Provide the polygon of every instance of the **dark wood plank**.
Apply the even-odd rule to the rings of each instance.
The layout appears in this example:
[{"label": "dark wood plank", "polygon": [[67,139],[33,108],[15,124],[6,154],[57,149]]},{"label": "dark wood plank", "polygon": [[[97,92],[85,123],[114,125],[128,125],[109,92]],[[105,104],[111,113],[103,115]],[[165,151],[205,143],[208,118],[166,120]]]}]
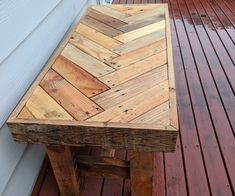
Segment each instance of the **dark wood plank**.
[{"label": "dark wood plank", "polygon": [[[110,194],[120,196],[118,195],[122,195],[122,187],[124,186],[123,184],[124,180],[122,179],[111,179],[105,178],[104,180],[102,192],[102,196],[110,196]],[[121,159],[125,160],[126,151],[122,149],[120,149],[115,151],[115,157]],[[129,190],[125,191],[128,192],[128,191]]]},{"label": "dark wood plank", "polygon": [[49,170],[51,169],[49,158],[48,159],[47,155],[43,162],[41,167],[40,172],[35,183],[35,185],[31,194],[31,196],[38,196],[38,195],[42,188],[43,184],[45,184],[45,182],[44,182]]},{"label": "dark wood plank", "polygon": [[[103,122],[88,122],[66,121],[66,125],[63,125],[63,122],[52,122],[44,121],[45,125],[39,120],[34,120],[30,123],[25,120],[17,120],[18,125],[9,121],[8,125],[11,129],[14,136],[15,141],[20,142],[25,142],[39,144],[74,145],[72,146],[88,146],[93,147],[97,146],[105,148],[116,149],[125,148],[125,149],[149,151],[159,151],[170,152],[174,151],[174,149],[178,133],[174,128],[170,127],[167,128],[167,131],[162,128],[166,126],[155,127],[151,124],[147,124],[144,128],[134,123],[129,123],[128,126],[130,128],[125,128],[119,123],[105,123],[105,128]],[[61,137],[63,137],[63,142],[61,142]],[[105,135],[107,137],[102,137]]]},{"label": "dark wood plank", "polygon": [[65,146],[47,146],[46,149],[56,178],[57,183],[59,187],[61,195],[64,196],[68,196],[66,195],[73,196],[77,196],[81,195],[81,189],[80,191],[82,181],[78,178],[76,168],[75,170],[74,155],[74,148]]},{"label": "dark wood plank", "polygon": [[131,190],[132,195],[137,196],[144,196],[142,195],[149,196],[156,195],[156,194],[155,179],[156,181],[154,168],[155,162],[155,153],[153,152],[140,152],[130,151],[130,162]]},{"label": "dark wood plank", "polygon": [[79,175],[82,176],[94,176],[112,178],[130,178],[130,166],[128,161],[123,160],[112,157],[94,156],[86,156],[82,155],[84,156],[77,156],[76,159],[76,163],[79,169]]},{"label": "dark wood plank", "polygon": [[[234,64],[233,63],[229,55],[228,54],[227,49],[223,44],[221,41],[221,37],[219,37],[216,31],[216,27],[214,27],[212,22],[209,17],[201,17],[201,19],[205,27],[205,29],[210,38],[211,41],[213,45],[214,49],[220,60],[223,69],[226,74],[226,78],[227,77],[232,89],[233,89],[233,93],[235,90],[235,77],[233,77],[235,74]],[[207,16],[208,8],[208,4],[207,0],[202,4],[201,3],[199,0],[195,0],[193,1],[195,4],[197,9],[201,16]],[[206,7],[207,11],[206,13],[205,9]],[[214,21],[215,23],[217,22],[215,21]]]},{"label": "dark wood plank", "polygon": [[58,188],[52,168],[50,166],[50,168],[47,173],[46,178],[45,177],[44,182],[41,188],[41,190],[39,194],[37,195],[40,196],[49,196],[47,195],[54,196],[58,196],[59,194],[59,188]]},{"label": "dark wood plank", "polygon": [[[179,118],[181,130],[181,134],[183,150],[187,181],[189,193],[191,195],[210,195],[207,178],[200,147],[200,143],[197,135],[197,131],[190,100],[191,99],[187,88],[187,81],[184,74],[184,65],[190,62],[190,66],[192,62],[192,56],[189,44],[187,41],[187,36],[185,32],[184,25],[181,19],[178,6],[176,1],[170,1],[172,8],[172,13],[174,18],[178,18],[180,20],[174,20],[177,33],[178,37],[177,45],[179,44],[181,51],[177,47],[173,47],[174,61],[178,66],[176,66],[176,78],[178,77],[182,79],[176,81],[177,87],[177,94],[180,99],[178,99]],[[194,78],[198,81],[194,74],[193,78],[190,78],[190,82],[194,82]],[[195,182],[200,182],[197,187],[194,186]],[[181,58],[181,54],[184,60],[184,64]],[[194,156],[194,159],[190,158]]]},{"label": "dark wood plank", "polygon": [[[86,177],[84,181],[83,189],[82,194],[82,196],[100,196],[102,192],[102,188],[104,179],[100,177]],[[92,148],[90,155],[92,156],[96,156],[100,155],[101,151],[101,149],[99,148]]]}]

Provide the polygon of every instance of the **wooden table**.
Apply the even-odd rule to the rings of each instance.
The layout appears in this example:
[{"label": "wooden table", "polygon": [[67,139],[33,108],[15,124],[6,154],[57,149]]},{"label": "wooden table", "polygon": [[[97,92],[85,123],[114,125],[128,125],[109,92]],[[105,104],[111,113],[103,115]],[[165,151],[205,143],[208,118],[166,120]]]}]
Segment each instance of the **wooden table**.
[{"label": "wooden table", "polygon": [[[132,195],[154,195],[154,151],[168,152],[174,151],[178,130],[178,124],[172,55],[168,8],[166,4],[91,6],[79,23],[61,45],[53,57],[45,67],[9,118],[7,123],[11,129],[12,134],[16,142],[26,142],[46,145],[47,151],[62,195],[80,195],[82,176],[92,175],[97,176],[104,176],[116,178],[131,178]],[[85,156],[75,157],[76,146],[97,146],[105,149],[100,157]],[[120,160],[112,156],[117,148],[128,149],[130,161]]]}]

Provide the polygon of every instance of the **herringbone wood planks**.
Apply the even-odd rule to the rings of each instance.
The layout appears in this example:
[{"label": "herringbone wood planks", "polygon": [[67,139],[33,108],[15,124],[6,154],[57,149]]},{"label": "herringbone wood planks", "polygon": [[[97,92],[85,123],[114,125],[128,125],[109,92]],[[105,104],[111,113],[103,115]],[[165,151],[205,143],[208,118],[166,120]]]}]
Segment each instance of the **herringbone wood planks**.
[{"label": "herringbone wood planks", "polygon": [[[141,142],[136,140],[131,144],[121,139],[126,137],[122,131],[127,135],[126,129],[141,131],[153,130],[147,141],[156,139],[154,147],[146,143],[146,150],[173,150],[178,130],[178,122],[176,106],[173,66],[172,62],[171,45],[167,6],[163,4],[143,5],[127,5],[99,6],[91,6],[63,46],[60,51],[44,72],[40,75],[14,112],[9,123],[13,130],[16,141],[31,140],[41,143],[60,142],[70,144],[71,139],[64,135],[58,135],[58,139],[45,137],[33,139],[18,133],[20,129],[28,124],[35,125],[38,133],[42,130],[39,125],[51,125],[65,128],[64,132],[72,126],[83,128],[88,127],[87,135],[78,142],[104,146],[109,144],[105,138],[90,139],[89,126],[99,131],[108,127],[116,130],[117,138],[107,131],[103,134],[111,134],[112,142],[111,147],[140,148]],[[161,141],[160,134],[167,139]],[[25,128],[26,133],[30,128]],[[145,137],[144,133],[141,137]]]}]

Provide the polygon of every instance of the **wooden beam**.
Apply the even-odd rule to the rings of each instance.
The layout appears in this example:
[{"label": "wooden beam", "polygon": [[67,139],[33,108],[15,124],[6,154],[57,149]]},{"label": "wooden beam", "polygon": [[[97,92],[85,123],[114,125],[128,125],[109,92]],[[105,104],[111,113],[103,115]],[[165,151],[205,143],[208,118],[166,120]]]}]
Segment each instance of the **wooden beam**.
[{"label": "wooden beam", "polygon": [[[140,124],[126,123],[124,127],[121,123],[84,122],[68,121],[47,121],[33,120],[29,121],[27,120],[15,119],[13,124],[9,121],[7,123],[11,130],[15,141],[20,142],[43,144],[68,145],[75,146],[96,146],[105,148],[118,149],[122,148],[131,150],[154,151],[167,151],[169,152],[174,151],[178,132],[174,128],[161,126],[155,128],[153,124],[144,124],[143,128]],[[14,122],[18,121],[18,123]]]},{"label": "wooden beam", "polygon": [[122,160],[112,157],[95,157],[83,155],[84,156],[78,156],[77,159],[77,165],[79,169],[79,175],[82,176],[96,176],[103,177],[116,178],[120,178],[124,179],[126,178],[130,178],[130,172],[129,161]]},{"label": "wooden beam", "polygon": [[75,168],[75,165],[73,147],[63,146],[46,146],[47,153],[49,157],[58,185],[60,190],[61,196],[79,196],[80,194],[81,179],[77,177],[77,172]]},{"label": "wooden beam", "polygon": [[154,164],[155,160],[154,152],[139,152],[131,151],[129,152],[130,162],[130,167],[131,187],[131,195],[134,196],[154,196],[156,195],[155,188],[154,184],[155,184],[154,168]]}]

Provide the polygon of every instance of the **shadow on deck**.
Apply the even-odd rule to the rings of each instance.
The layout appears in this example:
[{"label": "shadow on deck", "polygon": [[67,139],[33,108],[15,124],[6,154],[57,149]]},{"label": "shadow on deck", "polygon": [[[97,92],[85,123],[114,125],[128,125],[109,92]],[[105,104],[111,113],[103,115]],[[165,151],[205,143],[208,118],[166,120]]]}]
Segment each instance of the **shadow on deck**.
[{"label": "shadow on deck", "polygon": [[[158,195],[180,196],[189,195],[193,196],[222,195],[226,196],[233,195],[235,186],[235,145],[234,138],[235,116],[235,98],[234,94],[235,88],[235,6],[235,0],[151,0],[114,0],[114,3],[170,3],[171,26],[175,71],[176,77],[177,97],[180,126],[181,131],[178,140],[175,153],[158,153],[156,166]],[[90,196],[107,195],[125,195],[129,195],[130,190],[129,181],[92,178],[86,178],[84,186],[84,195]],[[53,196],[60,195],[49,162],[46,160],[34,189],[33,195],[48,195]],[[98,149],[81,149],[81,153],[99,153]],[[124,153],[120,151],[118,157]]]}]

